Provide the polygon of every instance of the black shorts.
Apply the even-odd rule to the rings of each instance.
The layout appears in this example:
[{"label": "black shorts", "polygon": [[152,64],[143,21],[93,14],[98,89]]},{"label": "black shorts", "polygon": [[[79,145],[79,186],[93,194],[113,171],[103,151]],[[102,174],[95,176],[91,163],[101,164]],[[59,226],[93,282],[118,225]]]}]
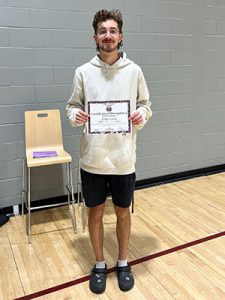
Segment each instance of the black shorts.
[{"label": "black shorts", "polygon": [[126,208],[130,206],[132,199],[135,183],[136,176],[135,173],[130,174],[126,175],[101,175],[87,172],[81,169],[81,177],[83,194],[86,206],[89,207],[94,207],[104,203],[110,192],[114,205],[119,207]]}]

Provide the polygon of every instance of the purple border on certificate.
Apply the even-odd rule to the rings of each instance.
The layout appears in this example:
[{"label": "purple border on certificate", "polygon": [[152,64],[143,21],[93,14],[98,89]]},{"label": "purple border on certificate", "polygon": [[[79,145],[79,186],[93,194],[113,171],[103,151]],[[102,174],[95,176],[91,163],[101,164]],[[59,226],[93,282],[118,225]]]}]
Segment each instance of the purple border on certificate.
[{"label": "purple border on certificate", "polygon": [[[122,133],[131,133],[131,123],[129,119],[130,115],[130,100],[107,100],[105,101],[88,101],[88,114],[90,115],[90,119],[88,121],[88,133],[91,134],[99,134]],[[116,104],[127,104],[126,109],[125,111],[117,112],[114,111],[114,108],[117,107]],[[102,104],[104,107],[104,112],[97,112],[93,113],[93,107],[98,107],[96,106],[100,105],[102,110]],[[94,115],[95,115],[95,119],[100,124],[99,127],[97,123],[96,127],[93,123]],[[119,124],[121,117],[124,123],[120,126],[120,122]],[[98,119],[98,121],[96,118],[102,118],[102,120]],[[126,119],[125,117],[121,115],[126,115]],[[104,119],[106,123],[104,125]],[[101,124],[103,125],[101,129]],[[117,124],[115,123],[113,122],[117,122]]]}]

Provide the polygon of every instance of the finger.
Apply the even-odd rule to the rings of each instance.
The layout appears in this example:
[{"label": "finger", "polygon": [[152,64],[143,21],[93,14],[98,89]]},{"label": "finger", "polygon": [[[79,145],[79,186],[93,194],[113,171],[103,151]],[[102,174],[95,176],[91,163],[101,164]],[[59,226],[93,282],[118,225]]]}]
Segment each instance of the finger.
[{"label": "finger", "polygon": [[142,119],[138,120],[132,123],[135,125],[140,125],[142,123]]},{"label": "finger", "polygon": [[82,119],[76,119],[76,122],[82,124],[80,123],[85,123],[86,121]]},{"label": "finger", "polygon": [[132,119],[132,123],[135,125],[138,125],[142,123],[142,117],[140,114],[136,116]]},{"label": "finger", "polygon": [[76,121],[80,123],[83,123],[87,121],[90,116],[85,112],[81,110],[77,112],[76,117]]},{"label": "finger", "polygon": [[83,117],[87,117],[87,118],[91,116],[87,113],[83,111],[79,111],[78,115],[79,114],[83,116]]},{"label": "finger", "polygon": [[139,115],[139,112],[136,111],[131,114],[129,119],[132,120],[138,115]]},{"label": "finger", "polygon": [[136,121],[135,122],[142,119],[142,117],[140,113],[137,113],[134,117],[133,115],[132,121]]},{"label": "finger", "polygon": [[140,121],[137,121],[131,123],[134,125],[138,125],[142,123],[141,119]]},{"label": "finger", "polygon": [[86,117],[81,116],[83,115],[77,115],[76,117],[76,121],[81,124],[81,123],[85,123],[86,122],[88,118]]}]

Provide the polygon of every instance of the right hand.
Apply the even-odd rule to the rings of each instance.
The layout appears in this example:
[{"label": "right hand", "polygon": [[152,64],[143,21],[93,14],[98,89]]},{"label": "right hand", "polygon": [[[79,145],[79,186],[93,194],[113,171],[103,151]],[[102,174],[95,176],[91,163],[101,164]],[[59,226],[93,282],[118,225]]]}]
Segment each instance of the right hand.
[{"label": "right hand", "polygon": [[77,112],[76,115],[75,120],[77,124],[81,125],[87,122],[89,117],[91,116],[85,112],[81,110]]}]

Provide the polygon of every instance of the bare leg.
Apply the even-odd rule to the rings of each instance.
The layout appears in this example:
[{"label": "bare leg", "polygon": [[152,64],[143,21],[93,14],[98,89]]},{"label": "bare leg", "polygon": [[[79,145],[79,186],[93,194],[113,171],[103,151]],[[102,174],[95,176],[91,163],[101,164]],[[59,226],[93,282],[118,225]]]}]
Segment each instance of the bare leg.
[{"label": "bare leg", "polygon": [[105,208],[105,204],[102,204],[92,208],[89,208],[89,217],[88,221],[89,229],[89,233],[94,252],[96,257],[96,261],[102,261],[104,260],[103,249],[103,242],[104,234],[103,221],[102,221]]},{"label": "bare leg", "polygon": [[115,212],[117,217],[117,223],[116,230],[119,248],[119,255],[118,259],[123,260],[127,259],[128,253],[128,249],[130,234],[131,222],[130,213],[130,209],[128,208],[121,208],[117,206],[114,205]]}]

